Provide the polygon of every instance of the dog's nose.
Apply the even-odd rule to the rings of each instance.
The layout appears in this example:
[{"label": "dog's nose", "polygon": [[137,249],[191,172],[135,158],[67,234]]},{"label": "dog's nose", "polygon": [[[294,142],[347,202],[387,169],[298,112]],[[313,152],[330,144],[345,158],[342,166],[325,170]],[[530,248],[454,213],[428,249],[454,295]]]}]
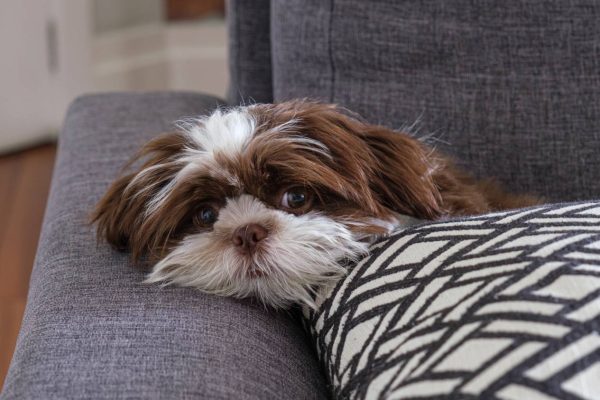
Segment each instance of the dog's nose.
[{"label": "dog's nose", "polygon": [[258,224],[254,223],[250,223],[235,230],[232,239],[233,244],[241,250],[247,253],[252,253],[255,249],[258,243],[264,239],[268,236],[268,230],[262,226]]}]

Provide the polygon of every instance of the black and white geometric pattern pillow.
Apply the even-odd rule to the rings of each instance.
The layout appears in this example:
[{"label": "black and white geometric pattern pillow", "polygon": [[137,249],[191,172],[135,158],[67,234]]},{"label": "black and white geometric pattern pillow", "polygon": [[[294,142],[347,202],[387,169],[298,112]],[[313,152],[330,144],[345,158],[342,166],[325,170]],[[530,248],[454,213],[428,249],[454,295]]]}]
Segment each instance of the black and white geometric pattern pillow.
[{"label": "black and white geometric pattern pillow", "polygon": [[364,399],[469,398],[522,400],[573,399],[600,399],[600,202],[553,205],[415,226],[373,246],[371,255],[356,265],[345,279],[327,293],[321,294],[319,312],[305,313],[336,398]]}]

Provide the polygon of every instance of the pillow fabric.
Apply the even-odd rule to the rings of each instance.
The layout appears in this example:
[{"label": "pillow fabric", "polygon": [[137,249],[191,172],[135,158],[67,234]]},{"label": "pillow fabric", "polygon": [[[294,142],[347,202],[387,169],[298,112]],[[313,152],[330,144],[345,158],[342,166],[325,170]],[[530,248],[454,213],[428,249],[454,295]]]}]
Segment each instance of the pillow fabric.
[{"label": "pillow fabric", "polygon": [[373,246],[371,254],[353,267],[347,277],[325,293],[319,293],[319,308],[316,312],[304,311],[336,398],[358,399],[411,398],[589,399],[600,397],[600,201],[542,206],[467,218],[422,224],[407,229]]}]

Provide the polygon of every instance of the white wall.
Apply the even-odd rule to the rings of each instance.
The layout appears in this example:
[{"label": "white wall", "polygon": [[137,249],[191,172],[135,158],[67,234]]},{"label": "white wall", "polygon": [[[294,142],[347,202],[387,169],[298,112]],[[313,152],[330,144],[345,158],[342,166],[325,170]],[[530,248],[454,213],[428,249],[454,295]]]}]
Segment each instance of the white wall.
[{"label": "white wall", "polygon": [[60,126],[67,105],[76,95],[89,89],[90,79],[90,53],[89,48],[91,27],[89,2],[80,0],[21,0],[0,2],[0,48],[2,52],[0,69],[0,152],[6,152],[40,140],[55,135]]}]

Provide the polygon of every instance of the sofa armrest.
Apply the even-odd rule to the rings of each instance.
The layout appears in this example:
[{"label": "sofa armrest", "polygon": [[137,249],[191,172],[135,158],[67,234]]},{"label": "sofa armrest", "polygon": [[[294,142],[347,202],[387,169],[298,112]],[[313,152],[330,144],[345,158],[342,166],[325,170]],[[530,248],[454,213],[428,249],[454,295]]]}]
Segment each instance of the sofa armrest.
[{"label": "sofa armrest", "polygon": [[131,154],[150,137],[172,129],[176,119],[204,114],[222,103],[218,98],[193,93],[156,92],[143,94],[121,93],[90,95],[77,99],[70,107],[60,139],[57,161],[36,260],[30,283],[28,303],[16,349],[1,398],[185,398],[189,397],[250,399],[259,398],[293,399],[324,398],[327,393],[321,371],[299,323],[291,315],[269,312],[248,302],[206,295],[186,288],[141,285],[145,273],[129,266],[127,254],[116,252],[103,243],[97,243],[93,227],[87,224],[89,212]]}]

